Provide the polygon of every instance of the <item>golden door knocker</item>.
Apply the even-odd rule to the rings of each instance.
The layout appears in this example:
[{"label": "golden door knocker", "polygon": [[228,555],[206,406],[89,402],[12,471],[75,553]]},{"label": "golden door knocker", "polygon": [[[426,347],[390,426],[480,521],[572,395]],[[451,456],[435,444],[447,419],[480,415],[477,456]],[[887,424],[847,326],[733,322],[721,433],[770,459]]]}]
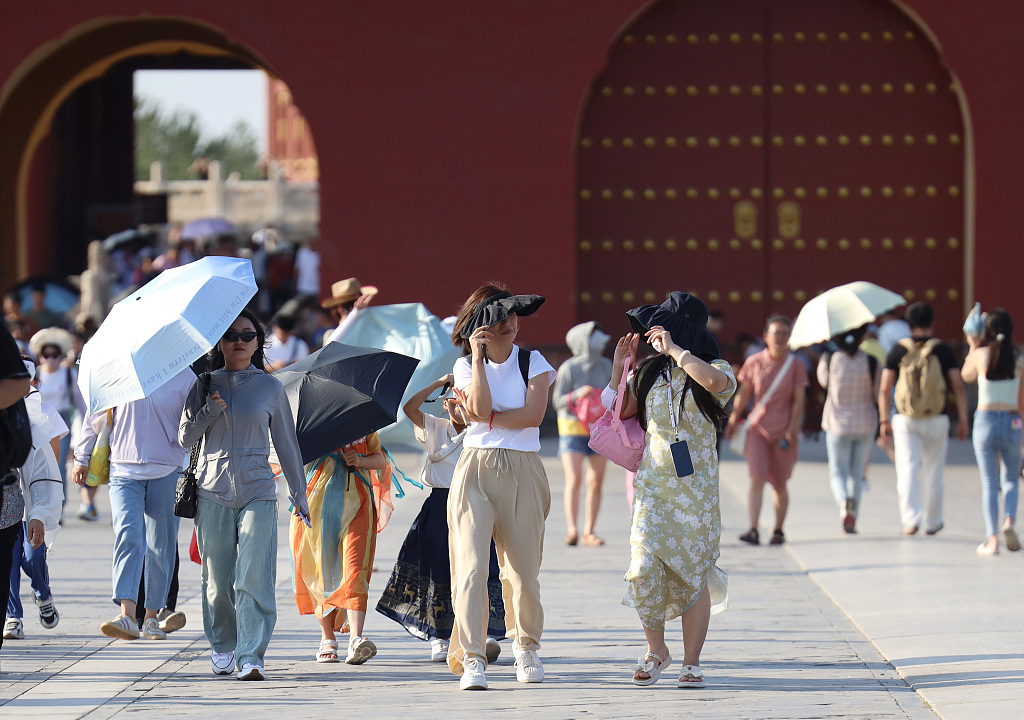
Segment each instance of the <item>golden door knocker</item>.
[{"label": "golden door knocker", "polygon": [[801,231],[800,216],[800,208],[799,204],[793,201],[786,201],[779,204],[777,209],[778,227],[778,232],[781,237],[785,239],[793,239],[799,237]]},{"label": "golden door knocker", "polygon": [[749,200],[743,200],[736,203],[734,207],[734,228],[735,236],[740,239],[748,239],[752,238],[756,235],[757,227],[757,207],[755,203]]}]

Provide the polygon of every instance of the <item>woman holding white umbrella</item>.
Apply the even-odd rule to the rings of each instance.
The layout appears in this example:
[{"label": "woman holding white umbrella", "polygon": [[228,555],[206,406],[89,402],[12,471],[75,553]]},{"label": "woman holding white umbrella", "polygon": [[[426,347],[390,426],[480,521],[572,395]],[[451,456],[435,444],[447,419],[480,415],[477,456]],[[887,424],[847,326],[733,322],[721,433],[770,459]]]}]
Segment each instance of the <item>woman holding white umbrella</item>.
[{"label": "woman holding white umbrella", "polygon": [[263,355],[265,332],[258,320],[244,309],[211,352],[212,370],[206,398],[203,378],[196,380],[185,404],[178,437],[183,448],[203,441],[197,470],[199,501],[195,520],[202,563],[203,609],[204,628],[212,648],[213,673],[227,676],[237,664],[239,680],[264,680],[264,658],[276,621],[277,497],[275,479],[268,459],[271,436],[288,485],[295,511],[308,525],[309,515],[302,462],[292,414],[283,384],[265,371]]},{"label": "woman holding white umbrella", "polygon": [[862,327],[836,336],[831,340],[838,350],[822,355],[817,366],[817,379],[827,394],[823,411],[822,426],[825,432],[832,491],[839,510],[843,531],[849,534],[855,533],[864,475],[878,425],[878,413],[876,401],[880,379],[880,365],[877,360],[859,349],[866,328]]}]

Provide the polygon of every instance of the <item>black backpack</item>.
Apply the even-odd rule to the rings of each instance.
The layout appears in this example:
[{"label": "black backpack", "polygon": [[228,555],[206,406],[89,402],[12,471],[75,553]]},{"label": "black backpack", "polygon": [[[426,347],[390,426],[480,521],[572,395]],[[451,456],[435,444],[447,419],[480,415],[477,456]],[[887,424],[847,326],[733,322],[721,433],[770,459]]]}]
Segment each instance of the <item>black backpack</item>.
[{"label": "black backpack", "polygon": [[6,474],[11,470],[22,466],[27,460],[32,447],[32,439],[31,426],[26,405],[24,399],[19,399],[16,403],[0,411],[0,473]]}]

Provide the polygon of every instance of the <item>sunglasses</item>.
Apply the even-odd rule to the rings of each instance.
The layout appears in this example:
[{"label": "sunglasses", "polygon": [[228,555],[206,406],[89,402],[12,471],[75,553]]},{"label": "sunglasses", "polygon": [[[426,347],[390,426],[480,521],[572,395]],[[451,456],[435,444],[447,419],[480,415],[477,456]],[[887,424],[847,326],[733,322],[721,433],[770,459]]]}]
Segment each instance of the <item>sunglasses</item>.
[{"label": "sunglasses", "polygon": [[240,332],[229,328],[223,335],[223,339],[229,342],[234,342],[240,340],[244,343],[251,342],[257,338],[257,333],[254,331],[242,331]]},{"label": "sunglasses", "polygon": [[47,353],[40,356],[44,359],[60,359],[61,355],[58,353]]}]

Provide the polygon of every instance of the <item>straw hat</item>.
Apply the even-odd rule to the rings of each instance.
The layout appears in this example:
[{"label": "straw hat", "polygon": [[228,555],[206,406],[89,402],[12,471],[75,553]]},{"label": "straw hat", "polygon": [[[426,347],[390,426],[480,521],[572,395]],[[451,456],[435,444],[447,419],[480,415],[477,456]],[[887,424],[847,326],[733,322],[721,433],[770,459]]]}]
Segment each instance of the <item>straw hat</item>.
[{"label": "straw hat", "polygon": [[66,355],[70,350],[72,346],[72,335],[68,331],[58,327],[51,327],[40,330],[34,334],[29,342],[30,348],[35,355],[39,356],[46,345],[54,345],[61,349],[62,353]]},{"label": "straw hat", "polygon": [[378,294],[378,288],[374,286],[363,286],[357,278],[350,278],[334,283],[331,288],[332,297],[322,301],[321,306],[326,309],[335,307],[344,303],[352,301],[366,295],[372,296]]}]

